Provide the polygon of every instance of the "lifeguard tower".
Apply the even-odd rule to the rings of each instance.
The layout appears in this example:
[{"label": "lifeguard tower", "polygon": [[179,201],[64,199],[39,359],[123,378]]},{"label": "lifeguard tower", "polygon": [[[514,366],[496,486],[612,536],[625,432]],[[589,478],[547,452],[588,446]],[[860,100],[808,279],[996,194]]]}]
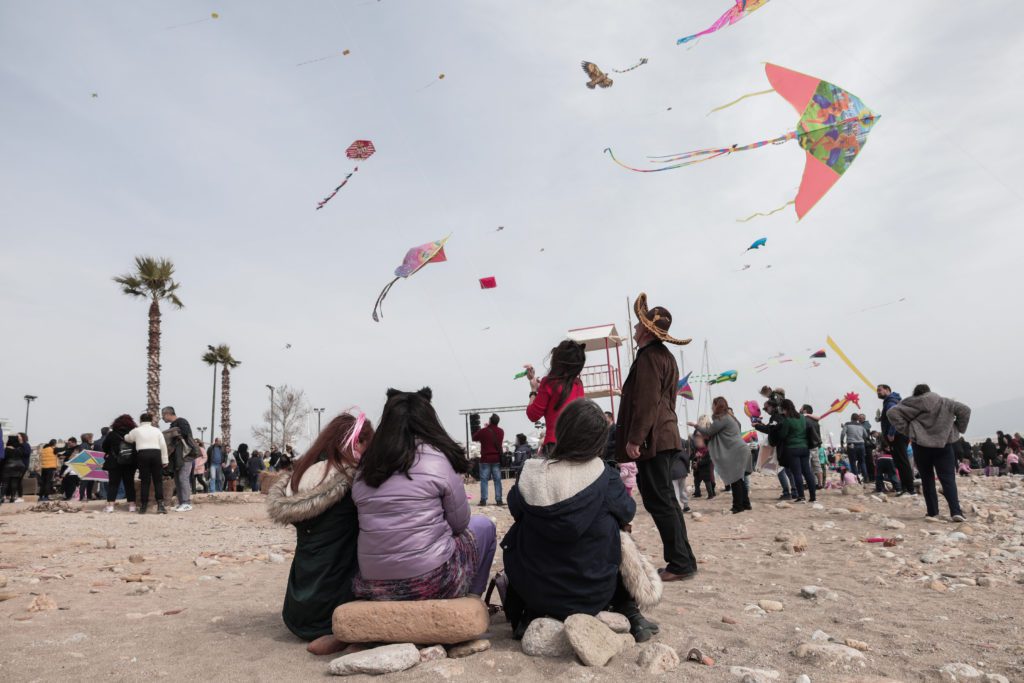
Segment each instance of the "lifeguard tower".
[{"label": "lifeguard tower", "polygon": [[[604,354],[599,358],[594,358],[599,362],[589,365],[590,357],[580,376],[585,392],[585,397],[591,399],[608,398],[611,405],[611,413],[615,416],[615,397],[621,395],[622,383],[620,349],[625,338],[620,336],[614,324],[601,325],[572,329],[568,331],[568,337],[576,342],[584,345],[587,354],[596,353]],[[614,363],[611,353],[614,348],[615,354]]]}]

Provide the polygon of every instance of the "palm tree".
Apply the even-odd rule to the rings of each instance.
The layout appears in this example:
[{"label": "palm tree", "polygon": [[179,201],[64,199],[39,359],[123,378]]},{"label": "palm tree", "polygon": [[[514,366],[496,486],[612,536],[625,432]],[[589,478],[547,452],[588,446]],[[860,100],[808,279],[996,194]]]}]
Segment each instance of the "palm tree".
[{"label": "palm tree", "polygon": [[221,418],[220,431],[223,447],[229,450],[231,441],[230,400],[230,371],[242,363],[232,356],[229,345],[221,344],[214,349],[222,368],[221,375]]},{"label": "palm tree", "polygon": [[160,375],[160,352],[161,322],[160,301],[166,301],[179,310],[184,307],[176,292],[181,284],[173,280],[174,264],[168,259],[139,256],[135,258],[135,271],[112,278],[120,286],[124,294],[149,300],[148,326],[147,405],[148,411],[156,417],[159,411]]}]

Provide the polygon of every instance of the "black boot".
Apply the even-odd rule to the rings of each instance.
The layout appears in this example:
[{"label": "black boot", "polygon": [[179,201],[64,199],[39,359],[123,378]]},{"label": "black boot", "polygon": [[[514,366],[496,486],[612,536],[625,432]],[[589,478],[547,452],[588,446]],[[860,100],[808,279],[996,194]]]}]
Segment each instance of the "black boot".
[{"label": "black boot", "polygon": [[163,502],[162,501],[157,503],[158,507],[157,508],[157,512],[160,514],[167,514],[167,511],[165,507]]},{"label": "black boot", "polygon": [[141,503],[138,509],[138,514],[146,514],[147,504],[148,503]]},{"label": "black boot", "polygon": [[654,635],[660,632],[659,626],[655,623],[648,620],[637,610],[634,615],[627,615],[630,625],[630,633],[638,643],[646,642]]}]

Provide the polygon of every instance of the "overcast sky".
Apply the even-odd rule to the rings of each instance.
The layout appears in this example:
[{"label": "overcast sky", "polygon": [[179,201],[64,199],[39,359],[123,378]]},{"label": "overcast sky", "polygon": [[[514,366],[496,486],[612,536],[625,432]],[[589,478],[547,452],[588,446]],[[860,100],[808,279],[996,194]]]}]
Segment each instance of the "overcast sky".
[{"label": "overcast sky", "polygon": [[[1016,2],[774,0],[733,27],[682,48],[674,40],[709,26],[732,1],[354,0],[342,2],[2,1],[0,5],[0,413],[22,428],[25,393],[37,394],[29,427],[33,441],[91,431],[145,405],[146,303],[123,296],[111,280],[142,253],[174,260],[185,310],[164,309],[162,397],[197,427],[209,424],[212,371],[199,361],[207,344],[228,343],[242,364],[233,374],[233,442],[247,441],[269,399],[264,384],[291,384],[330,414],[357,403],[376,419],[387,388],[431,386],[445,425],[461,437],[460,408],[525,404],[528,386],[511,378],[524,362],[539,364],[569,328],[613,322],[626,331],[626,297],[643,290],[674,314],[673,334],[694,338],[685,362],[696,367],[708,339],[714,372],[737,368],[740,380],[720,391],[736,405],[768,381],[820,410],[847,391],[870,392],[836,357],[813,369],[804,359],[832,334],[870,379],[908,394],[918,381],[977,407],[1021,396],[1021,163],[1012,151],[1019,139],[1024,6]],[[762,64],[767,60],[849,88],[882,117],[850,171],[799,224],[791,209],[744,224],[735,219],[775,208],[795,195],[805,161],[795,142],[656,174],[628,173],[601,152],[610,145],[625,162],[643,166],[645,156],[768,139],[793,129],[798,117],[781,96],[763,95],[708,117],[711,108],[768,86]],[[394,285],[379,325],[369,317],[375,299],[408,248],[451,233],[447,260]],[[343,152],[353,140],[366,138],[378,151],[322,211],[313,208],[354,167]],[[580,60],[621,70],[643,57],[650,61],[603,90],[587,90]],[[780,351],[800,360],[757,375],[751,367]],[[525,430],[526,418],[509,415],[505,431]],[[495,275],[499,288],[482,291],[476,280]],[[742,251],[759,236],[769,243],[757,253]],[[217,12],[220,19],[164,30]],[[347,48],[351,54],[296,67]],[[906,302],[860,312],[904,297]]]}]

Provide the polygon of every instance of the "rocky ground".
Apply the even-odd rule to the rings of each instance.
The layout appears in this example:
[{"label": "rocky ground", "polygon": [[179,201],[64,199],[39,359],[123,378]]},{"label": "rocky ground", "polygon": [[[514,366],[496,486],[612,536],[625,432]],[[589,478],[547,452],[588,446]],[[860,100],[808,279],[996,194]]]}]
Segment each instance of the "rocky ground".
[{"label": "rocky ground", "polygon": [[[729,495],[695,501],[686,523],[702,571],[694,581],[666,585],[665,600],[649,616],[662,624],[657,641],[684,656],[697,647],[714,665],[683,661],[674,672],[659,677],[646,671],[653,661],[664,662],[667,651],[640,645],[629,646],[602,668],[584,667],[573,656],[531,657],[524,654],[500,614],[491,621],[491,649],[460,659],[438,659],[386,678],[398,681],[471,680],[649,680],[742,681],[832,681],[1024,681],[1024,506],[1020,500],[1024,487],[1011,478],[958,480],[968,523],[925,522],[922,500],[823,491],[817,506],[778,504],[775,477],[753,477],[753,513],[728,515]],[[6,625],[0,636],[0,679],[14,681],[91,680],[130,681],[167,677],[177,680],[295,680],[327,677],[331,657],[314,658],[282,625],[279,616],[295,531],[270,524],[258,494],[225,494],[215,497],[195,496],[193,512],[162,515],[103,514],[97,502],[76,513],[30,512],[31,503],[0,506],[0,617]],[[659,560],[660,546],[651,518],[641,511],[634,524],[634,536],[647,555]],[[502,534],[512,522],[505,508],[486,507]],[[863,542],[868,537],[896,538],[895,545]]]}]

